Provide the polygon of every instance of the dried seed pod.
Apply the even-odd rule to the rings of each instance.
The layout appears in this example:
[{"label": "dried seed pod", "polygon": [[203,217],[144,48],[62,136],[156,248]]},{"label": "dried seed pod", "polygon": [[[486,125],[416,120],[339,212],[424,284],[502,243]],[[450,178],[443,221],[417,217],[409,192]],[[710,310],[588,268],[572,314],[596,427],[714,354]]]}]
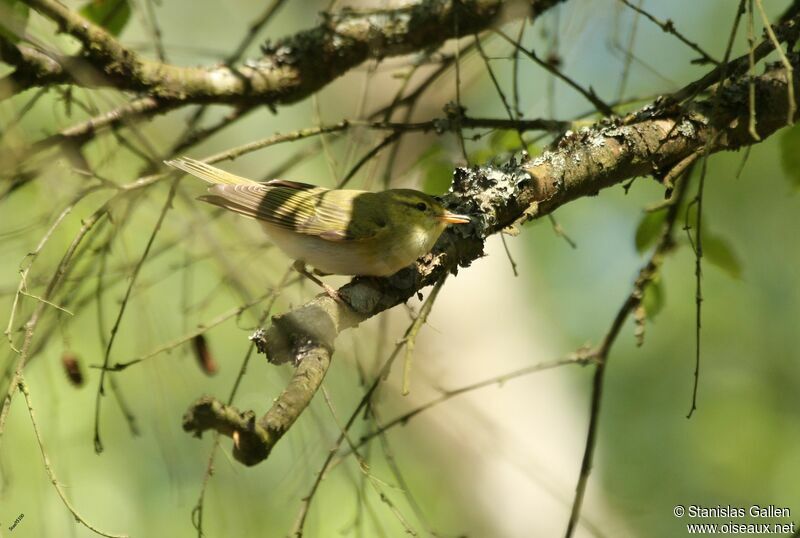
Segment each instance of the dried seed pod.
[{"label": "dried seed pod", "polygon": [[203,334],[199,334],[194,337],[192,341],[196,359],[204,373],[208,375],[214,375],[218,370],[217,365],[209,349],[207,341]]},{"label": "dried seed pod", "polygon": [[68,380],[76,387],[81,387],[84,383],[84,377],[79,358],[74,353],[68,352],[62,353],[61,361]]}]

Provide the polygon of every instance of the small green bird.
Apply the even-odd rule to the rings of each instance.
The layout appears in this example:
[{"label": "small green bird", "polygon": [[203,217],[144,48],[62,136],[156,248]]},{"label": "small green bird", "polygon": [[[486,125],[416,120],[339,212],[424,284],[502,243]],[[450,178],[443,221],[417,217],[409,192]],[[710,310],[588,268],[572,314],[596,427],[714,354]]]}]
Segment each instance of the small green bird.
[{"label": "small green bird", "polygon": [[184,157],[164,163],[212,184],[207,195],[199,199],[260,221],[275,245],[296,261],[295,267],[302,273],[324,287],[330,293],[332,289],[305,271],[305,264],[312,265],[319,274],[388,276],[411,264],[421,256],[429,252],[448,224],[469,223],[470,217],[449,212],[433,197],[412,189],[394,189],[378,192],[343,189],[330,189],[308,184],[282,180],[276,180],[260,183],[227,172],[199,161]]}]

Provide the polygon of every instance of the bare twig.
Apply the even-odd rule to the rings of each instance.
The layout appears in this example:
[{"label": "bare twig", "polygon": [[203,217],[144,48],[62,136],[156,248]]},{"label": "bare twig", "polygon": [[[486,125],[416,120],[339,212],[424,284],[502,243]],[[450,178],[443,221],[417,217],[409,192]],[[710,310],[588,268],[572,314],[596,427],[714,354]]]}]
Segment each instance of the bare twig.
[{"label": "bare twig", "polygon": [[[220,445],[220,434],[215,432],[199,495],[191,514],[193,524],[198,532],[198,538],[203,538],[203,521],[205,502],[205,496],[210,479],[213,472],[215,459]],[[232,405],[237,394],[242,380],[245,374],[251,358],[255,349],[255,344],[252,340],[243,359],[227,400],[227,405]],[[263,323],[270,315],[276,301],[284,287],[290,283],[290,277],[294,272],[291,268],[286,270],[272,294],[258,323]]]},{"label": "bare twig", "polygon": [[[687,111],[677,111],[675,119],[661,113],[654,118],[650,106],[630,115],[619,125],[602,123],[561,139],[555,147],[533,161],[511,162],[500,168],[456,169],[452,190],[444,199],[446,206],[473,217],[471,228],[446,231],[434,251],[411,268],[389,278],[357,278],[338,290],[350,306],[345,306],[324,295],[273,319],[273,323],[261,339],[268,358],[275,363],[291,362],[300,365],[291,383],[266,415],[257,421],[253,415],[218,406],[213,401],[201,400],[190,409],[184,426],[195,433],[210,428],[226,434],[241,430],[250,436],[249,455],[233,453],[250,465],[266,457],[274,444],[310,400],[330,361],[330,354],[338,334],[387,309],[404,302],[419,290],[482,255],[484,238],[514,224],[547,215],[565,203],[636,176],[650,174],[655,169],[669,169],[704,147],[711,152],[748,146],[753,143],[746,126],[747,112],[738,107],[719,107],[715,112],[709,100],[692,103]],[[786,71],[775,65],[757,80],[757,98],[773,105],[758,108],[759,124],[765,134],[783,127],[786,109],[775,105],[777,99],[785,105]],[[748,88],[744,79],[726,86],[723,99],[738,99]],[[259,425],[275,419],[280,414],[281,420],[271,423],[276,435]],[[294,381],[309,374],[314,382],[301,386]],[[726,137],[714,137],[719,128],[725,131]],[[567,160],[571,163],[567,171],[563,165]]]},{"label": "bare twig", "polygon": [[533,50],[527,50],[505,33],[498,29],[494,29],[495,32],[538,65],[547,71],[563,81],[582,95],[603,114],[607,116],[614,116],[614,110],[597,96],[591,87],[587,90],[579,84],[566,75],[555,66],[547,62],[540,59]]},{"label": "bare twig", "polygon": [[[702,296],[702,259],[703,255],[702,242],[703,195],[707,169],[708,156],[712,146],[720,134],[714,132],[702,149],[702,164],[697,193],[690,205],[696,205],[697,210],[696,225],[696,240],[692,245],[695,255],[695,277],[696,281],[695,300],[696,310],[695,333],[695,367],[691,406],[686,418],[690,419],[697,407],[697,395],[699,383],[701,338]],[[724,57],[723,63],[720,67],[720,81],[724,83],[727,72],[728,61],[732,52],[733,44],[738,28],[739,19],[737,16],[730,34]],[[750,119],[752,123],[748,122],[748,133],[751,128],[755,133],[756,117],[755,99],[750,101],[752,108],[748,109]],[[722,105],[721,91],[714,96],[712,103],[712,113],[717,113]],[[749,95],[754,95],[753,79],[749,76],[748,85]],[[787,78],[787,86],[793,86],[793,80]],[[738,13],[741,13],[744,0],[741,0]],[[691,235],[687,227],[687,233],[691,243]],[[752,3],[749,10],[752,18]],[[687,219],[689,212],[689,208],[687,208]],[[788,70],[787,75],[793,73]],[[750,54],[754,54],[750,48]]]},{"label": "bare twig", "polygon": [[[270,4],[266,6],[265,10],[251,23],[246,34],[231,54],[226,57],[225,65],[232,66],[241,59],[247,49],[255,39],[260,31],[265,27],[285,2],[285,0],[273,0]],[[195,111],[189,119],[183,132],[178,138],[178,140],[170,153],[170,157],[183,150],[191,144],[191,140],[197,138],[198,134],[196,128],[199,123],[208,109],[208,105],[203,104]],[[240,110],[245,109],[250,111],[250,107],[241,107]]]},{"label": "bare twig", "polygon": [[[624,50],[624,61],[623,70],[621,75],[617,93],[617,100],[621,100],[623,98],[629,77],[634,55],[633,53],[634,45],[637,35],[639,19],[640,7],[643,0],[638,0],[639,6],[635,7],[631,5],[637,12],[633,19],[632,25],[629,33],[627,46]],[[628,5],[626,1],[622,0],[624,2]]]},{"label": "bare twig", "polygon": [[95,453],[103,452],[103,445],[100,438],[100,426],[101,400],[104,395],[104,383],[108,368],[112,348],[123,316],[138,275],[150,252],[156,236],[160,230],[167,213],[171,206],[178,184],[178,179],[174,179],[162,209],[140,259],[132,271],[127,289],[122,301],[116,318],[111,330],[111,334],[105,350],[98,388],[95,400],[94,443]]},{"label": "bare twig", "polygon": [[434,304],[443,285],[445,280],[444,278],[434,286],[429,296],[424,303],[420,311],[412,323],[402,341],[405,346],[405,356],[403,370],[402,394],[407,395],[410,391],[410,375],[415,344],[417,336],[422,326],[425,324]]},{"label": "bare twig", "polygon": [[[296,102],[314,93],[342,74],[368,59],[402,55],[416,50],[436,48],[452,37],[473,34],[497,22],[502,13],[500,0],[463,0],[443,2],[426,0],[395,9],[347,10],[327,16],[325,21],[318,26],[262,47],[265,56],[240,66],[182,67],[142,58],[99,27],[88,21],[56,0],[23,0],[27,4],[58,24],[61,30],[69,33],[82,42],[84,61],[103,74],[91,80],[94,85],[108,85],[121,89],[146,93],[159,100],[184,103],[216,103],[264,105],[276,105]],[[532,6],[537,14],[562,0],[533,0]],[[415,24],[397,24],[404,19],[413,19]],[[456,18],[460,34],[453,33]],[[38,83],[38,78],[32,77],[29,85]]]},{"label": "bare twig", "polygon": [[[380,371],[361,399],[355,410],[351,414],[348,420],[341,429],[342,433],[335,442],[316,477],[309,492],[304,498],[294,526],[292,531],[292,535],[299,538],[303,533],[305,523],[311,503],[323,479],[331,465],[338,450],[356,419],[359,415],[369,404],[381,382],[387,377],[396,358],[403,347],[408,341],[408,337],[424,323],[425,319],[419,316],[412,323],[406,331],[403,338],[396,345],[393,351],[384,363]],[[425,303],[432,303],[439,291],[435,290],[429,296]],[[440,288],[444,280],[437,282],[436,287]]]},{"label": "bare twig", "polygon": [[[668,96],[670,101],[679,102],[692,99],[712,85],[724,79],[721,75],[725,72],[731,78],[739,76],[747,72],[751,64],[759,61],[775,50],[775,46],[771,40],[762,40],[759,45],[745,54],[729,61],[724,61],[705,75]],[[796,42],[800,33],[800,23],[796,14],[793,18],[786,19],[774,30],[776,36],[779,40],[791,43]],[[739,7],[734,23],[734,31],[738,26],[742,12]],[[784,126],[786,122],[787,110],[784,120]]]},{"label": "bare twig", "polygon": [[574,498],[565,536],[570,538],[577,526],[585,492],[591,470],[596,442],[605,376],[610,351],[626,320],[640,304],[646,287],[658,272],[666,254],[673,247],[675,224],[680,213],[681,203],[688,184],[688,174],[692,167],[685,172],[686,177],[677,184],[674,202],[668,207],[660,239],[648,261],[641,269],[631,291],[616,314],[609,329],[598,347],[589,354],[596,360],[591,399],[589,424],[584,452]]},{"label": "bare twig", "polygon": [[66,495],[56,476],[45,450],[42,438],[37,424],[31,399],[29,387],[21,376],[18,381],[19,389],[24,396],[35,435],[42,457],[44,466],[50,480],[62,502],[76,520],[78,522],[94,533],[109,538],[127,538],[127,535],[112,534],[99,529],[87,521],[76,509],[69,500]]},{"label": "bare twig", "polygon": [[[367,480],[381,500],[388,507],[390,512],[394,515],[404,529],[406,533],[412,536],[418,536],[419,534],[410,524],[407,519],[384,492],[381,483],[371,472],[368,462],[358,453],[353,442],[348,434],[344,429],[337,415],[328,391],[327,391],[323,385],[322,390],[325,402],[330,411],[333,418],[342,435],[350,447],[354,456],[357,460],[360,471]],[[298,531],[294,536],[302,536],[303,530]]]},{"label": "bare twig", "polygon": [[749,131],[754,140],[759,141],[760,137],[757,130],[755,104],[755,82],[753,78],[755,74],[755,59],[754,55],[755,45],[754,19],[753,8],[753,0],[748,0],[747,5],[747,28],[748,50],[748,63],[749,73],[751,77],[749,84],[748,101],[748,105],[750,113],[748,124]]},{"label": "bare twig", "polygon": [[[19,387],[19,382],[23,377],[23,370],[31,355],[31,351],[34,334],[41,319],[45,304],[40,302],[34,310],[24,327],[23,342],[19,349],[18,355],[13,367],[14,373],[5,395],[0,413],[0,439],[3,434],[11,403]],[[83,220],[82,226],[76,235],[58,264],[48,283],[45,291],[41,296],[48,300],[60,285],[69,267],[76,252],[83,241],[99,222],[103,222],[108,215],[108,201],[87,218]]]},{"label": "bare twig", "polygon": [[795,98],[792,71],[793,73],[793,67],[782,48],[781,43],[776,35],[763,6],[762,0],[754,0],[761,16],[768,37],[779,57],[780,61],[788,73],[788,77],[789,83],[787,87],[787,125],[793,125],[797,108]]},{"label": "bare twig", "polygon": [[633,4],[628,0],[619,0],[633,10],[642,15],[658,26],[665,32],[674,36],[683,43],[699,54],[704,62],[719,65],[719,62],[706,52],[696,43],[687,38],[676,29],[672,20],[661,21],[639,6]]},{"label": "bare twig", "polygon": [[482,381],[457,388],[443,391],[440,396],[392,419],[382,425],[377,429],[361,437],[355,448],[359,448],[369,442],[375,437],[384,433],[391,428],[404,425],[420,414],[457,396],[494,385],[502,385],[511,380],[550,369],[568,365],[579,365],[583,366],[595,360],[590,354],[580,350],[572,356],[566,358],[540,363],[490,378]]},{"label": "bare twig", "polygon": [[[280,287],[272,289],[248,303],[238,307],[229,310],[200,325],[194,330],[180,337],[159,346],[155,349],[140,356],[121,362],[115,362],[114,364],[91,366],[92,368],[103,369],[112,372],[117,372],[125,370],[130,367],[169,351],[186,343],[200,335],[232,318],[237,317],[247,310],[257,305],[266,299],[273,296]],[[298,282],[299,278],[293,280]]]}]

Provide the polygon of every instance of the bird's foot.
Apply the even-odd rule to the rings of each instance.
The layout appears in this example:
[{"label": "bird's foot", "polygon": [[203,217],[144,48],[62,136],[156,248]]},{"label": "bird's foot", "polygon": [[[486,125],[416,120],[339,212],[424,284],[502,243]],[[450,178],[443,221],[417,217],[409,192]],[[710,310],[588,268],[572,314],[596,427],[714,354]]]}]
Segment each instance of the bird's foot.
[{"label": "bird's foot", "polygon": [[323,282],[313,274],[307,270],[304,263],[300,261],[296,261],[293,266],[296,271],[322,288],[329,297],[341,304],[349,306],[338,291],[329,285]]},{"label": "bird's foot", "polygon": [[334,300],[340,303],[347,305],[346,301],[342,297],[337,290],[327,284],[323,283],[322,284],[323,289],[328,296]]}]

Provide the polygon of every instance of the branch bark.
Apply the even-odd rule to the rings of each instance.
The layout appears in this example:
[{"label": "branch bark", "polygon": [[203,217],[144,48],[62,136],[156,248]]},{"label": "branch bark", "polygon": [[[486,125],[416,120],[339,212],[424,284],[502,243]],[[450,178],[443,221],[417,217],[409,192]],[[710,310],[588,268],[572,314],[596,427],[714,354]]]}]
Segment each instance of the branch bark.
[{"label": "branch bark", "polygon": [[[448,39],[480,32],[511,16],[535,16],[564,0],[526,0],[524,9],[507,9],[501,0],[424,0],[403,8],[360,11],[347,9],[334,14],[326,14],[322,23],[316,27],[262,46],[263,56],[237,66],[182,67],[145,59],[126,47],[101,28],[91,23],[56,0],[22,0],[28,5],[56,23],[60,30],[78,39],[83,45],[82,56],[102,77],[73,77],[76,83],[97,86],[110,86],[123,90],[145,93],[163,104],[218,103],[274,106],[296,102],[316,92],[347,71],[369,59],[378,59],[438,48]],[[36,76],[30,76],[27,81],[30,86],[39,83]]]},{"label": "branch bark", "polygon": [[[405,301],[446,274],[458,271],[483,255],[483,245],[487,236],[549,214],[564,204],[635,177],[651,175],[657,178],[685,159],[708,146],[709,153],[734,150],[762,141],[786,124],[790,84],[798,85],[798,54],[789,56],[795,70],[788,72],[781,64],[768,65],[764,74],[752,80],[756,97],[755,116],[760,140],[754,140],[749,132],[748,78],[741,76],[725,85],[712,87],[710,97],[681,107],[669,99],[659,100],[619,120],[606,119],[576,132],[568,132],[547,151],[535,159],[512,160],[503,167],[456,168],[451,192],[444,197],[448,208],[473,216],[471,224],[448,229],[432,252],[410,267],[388,278],[357,277],[338,291],[351,306],[345,306],[322,294],[292,311],[273,317],[271,328],[255,337],[271,362],[299,364],[293,380],[264,417],[247,421],[247,429],[227,417],[242,413],[206,397],[192,406],[184,419],[184,429],[199,435],[209,428],[231,436],[234,430],[260,440],[244,455],[240,443],[234,456],[249,466],[266,458],[275,443],[298,416],[287,412],[301,410],[312,398],[324,376],[338,333]],[[799,16],[786,23],[786,40],[797,39]],[[214,401],[215,413],[199,413],[208,407]],[[268,436],[250,434],[259,429],[269,432]],[[306,363],[306,357],[326,357]],[[285,422],[273,422],[280,415]],[[720,94],[715,107],[715,94]]]},{"label": "branch bark", "polygon": [[32,47],[13,43],[0,36],[0,61],[15,67],[15,71],[10,74],[0,78],[0,101],[13,95],[22,89],[26,89],[30,87],[64,83],[70,80],[69,76],[64,70],[60,61]]}]

